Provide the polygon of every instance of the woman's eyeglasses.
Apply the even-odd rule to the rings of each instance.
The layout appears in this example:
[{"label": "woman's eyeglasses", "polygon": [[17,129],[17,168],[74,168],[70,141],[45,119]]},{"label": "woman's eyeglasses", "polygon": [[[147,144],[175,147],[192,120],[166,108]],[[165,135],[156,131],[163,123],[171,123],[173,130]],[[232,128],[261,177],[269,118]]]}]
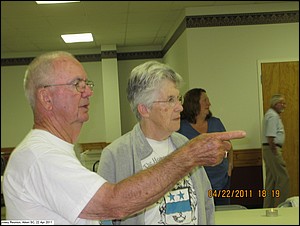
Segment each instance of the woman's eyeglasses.
[{"label": "woman's eyeglasses", "polygon": [[162,101],[153,101],[153,103],[167,103],[172,107],[173,107],[179,102],[182,106],[184,99],[182,95],[180,95],[176,97],[174,96],[170,96],[168,100]]}]

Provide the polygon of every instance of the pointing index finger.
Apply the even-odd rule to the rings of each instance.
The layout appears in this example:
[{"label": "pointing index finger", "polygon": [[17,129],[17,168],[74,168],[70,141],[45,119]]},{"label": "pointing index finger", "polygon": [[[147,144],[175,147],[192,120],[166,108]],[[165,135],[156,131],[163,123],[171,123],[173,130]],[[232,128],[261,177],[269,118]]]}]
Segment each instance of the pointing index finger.
[{"label": "pointing index finger", "polygon": [[234,139],[240,139],[245,137],[246,136],[246,132],[242,130],[238,130],[236,131],[219,132],[211,133],[208,135],[212,135],[214,137],[224,141]]}]

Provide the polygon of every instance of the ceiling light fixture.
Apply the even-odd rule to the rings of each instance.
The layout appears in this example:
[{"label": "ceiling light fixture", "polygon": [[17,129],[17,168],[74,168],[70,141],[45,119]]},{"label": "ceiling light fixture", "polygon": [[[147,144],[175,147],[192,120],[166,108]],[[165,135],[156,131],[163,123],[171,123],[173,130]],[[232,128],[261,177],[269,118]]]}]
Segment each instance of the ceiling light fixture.
[{"label": "ceiling light fixture", "polygon": [[81,1],[36,1],[37,4],[52,4],[67,3],[79,2]]},{"label": "ceiling light fixture", "polygon": [[91,42],[93,41],[93,37],[91,33],[83,33],[81,34],[69,34],[61,35],[61,36],[65,43],[69,43],[86,42]]}]

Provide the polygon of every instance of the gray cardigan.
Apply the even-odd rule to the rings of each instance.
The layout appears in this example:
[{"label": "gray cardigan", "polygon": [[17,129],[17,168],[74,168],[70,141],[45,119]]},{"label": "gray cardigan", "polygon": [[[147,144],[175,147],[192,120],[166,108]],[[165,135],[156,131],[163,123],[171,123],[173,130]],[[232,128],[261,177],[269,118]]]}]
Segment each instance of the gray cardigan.
[{"label": "gray cardigan", "polygon": [[[151,154],[153,150],[147,141],[140,127],[139,122],[134,126],[133,130],[125,134],[104,148],[102,152],[98,169],[98,174],[110,182],[115,183],[120,181],[142,170],[141,160],[145,158]],[[198,208],[198,225],[209,224],[215,224],[214,217],[215,209],[213,199],[208,197],[208,190],[212,188],[203,166],[198,166],[191,173],[191,177],[197,198]],[[121,221],[113,221],[114,224],[133,225],[145,225],[145,219],[144,210],[138,213]],[[177,149],[189,141],[186,137],[176,132],[171,134],[171,139]]]}]

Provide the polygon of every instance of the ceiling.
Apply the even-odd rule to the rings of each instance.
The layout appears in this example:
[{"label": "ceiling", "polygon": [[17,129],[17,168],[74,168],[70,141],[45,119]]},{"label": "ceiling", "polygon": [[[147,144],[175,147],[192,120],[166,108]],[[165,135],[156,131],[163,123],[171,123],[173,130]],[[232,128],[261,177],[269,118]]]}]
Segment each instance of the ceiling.
[{"label": "ceiling", "polygon": [[[246,5],[274,3],[274,1],[92,1],[82,1],[77,3],[49,5],[38,5],[33,1],[1,1],[1,58],[8,56],[16,56],[28,53],[57,50],[62,50],[71,51],[82,50],[99,51],[103,45],[116,45],[118,50],[125,51],[130,49],[134,50],[140,48],[155,50],[161,50],[183,18],[185,8],[194,7]],[[64,43],[60,35],[63,34],[84,33],[91,32],[94,38],[94,42],[86,43],[76,43],[68,44]]]}]

